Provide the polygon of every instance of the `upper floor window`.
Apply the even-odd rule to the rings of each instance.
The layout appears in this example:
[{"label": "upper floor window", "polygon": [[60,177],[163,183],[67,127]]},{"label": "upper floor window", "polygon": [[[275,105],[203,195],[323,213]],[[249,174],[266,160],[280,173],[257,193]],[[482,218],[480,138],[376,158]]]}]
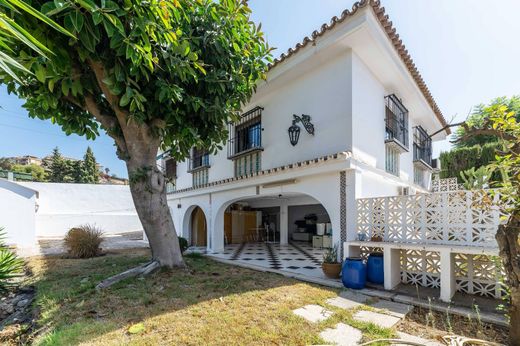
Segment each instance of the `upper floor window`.
[{"label": "upper floor window", "polygon": [[229,125],[228,156],[228,158],[233,159],[241,155],[255,151],[259,151],[262,150],[262,128],[261,117],[263,108],[259,107],[255,107],[255,108],[243,114],[238,123],[232,124]]},{"label": "upper floor window", "polygon": [[408,111],[394,93],[385,97],[385,121],[386,129],[385,142],[390,143],[388,142],[394,143],[402,148],[395,148],[401,151],[408,151],[409,143],[408,136]]},{"label": "upper floor window", "polygon": [[415,126],[413,132],[413,158],[414,162],[421,161],[429,167],[431,167],[432,163],[432,142],[431,138],[424,129],[420,126]]},{"label": "upper floor window", "polygon": [[190,158],[188,162],[188,171],[191,172],[204,168],[209,168],[210,164],[209,163],[209,155],[207,151],[194,148],[193,148],[191,152]]},{"label": "upper floor window", "polygon": [[177,162],[173,159],[169,158],[165,160],[165,164],[166,186],[166,192],[169,193],[175,191],[176,187],[177,169]]}]

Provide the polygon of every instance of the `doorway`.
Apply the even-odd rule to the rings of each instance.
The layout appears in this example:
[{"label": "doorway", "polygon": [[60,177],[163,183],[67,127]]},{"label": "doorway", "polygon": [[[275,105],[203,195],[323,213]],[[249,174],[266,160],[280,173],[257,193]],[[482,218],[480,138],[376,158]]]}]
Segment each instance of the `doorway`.
[{"label": "doorway", "polygon": [[206,219],[205,215],[203,211],[200,207],[196,207],[192,212],[191,219],[190,244],[192,246],[203,247],[207,247],[207,226]]}]

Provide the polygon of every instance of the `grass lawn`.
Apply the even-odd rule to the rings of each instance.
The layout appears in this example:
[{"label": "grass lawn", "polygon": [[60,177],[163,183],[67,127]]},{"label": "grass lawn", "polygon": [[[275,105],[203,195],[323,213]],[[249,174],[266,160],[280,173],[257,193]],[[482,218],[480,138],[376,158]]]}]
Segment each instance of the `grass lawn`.
[{"label": "grass lawn", "polygon": [[[326,299],[337,295],[337,290],[304,283],[275,274],[259,272],[222,264],[203,257],[190,257],[185,258],[191,271],[162,271],[145,278],[129,279],[101,292],[97,292],[94,287],[100,280],[146,261],[149,255],[146,250],[126,250],[93,259],[79,260],[55,257],[33,258],[29,264],[34,274],[33,280],[37,290],[36,305],[39,310],[39,325],[42,331],[34,340],[35,344],[44,345],[154,345],[158,344],[195,345],[219,344],[224,345],[284,344],[303,345],[324,343],[318,336],[322,330],[342,321],[363,330],[365,340],[394,336],[393,331],[379,328],[371,324],[352,321],[352,312],[324,305]],[[328,320],[316,325],[294,315],[291,311],[307,304],[320,304],[336,313]]]}]

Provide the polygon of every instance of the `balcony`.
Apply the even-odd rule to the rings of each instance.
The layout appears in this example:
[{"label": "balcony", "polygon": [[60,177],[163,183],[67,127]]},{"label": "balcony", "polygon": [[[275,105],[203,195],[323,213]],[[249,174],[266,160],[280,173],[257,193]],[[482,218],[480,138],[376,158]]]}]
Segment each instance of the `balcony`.
[{"label": "balcony", "polygon": [[192,154],[188,160],[188,172],[191,173],[210,167],[209,160],[209,154],[204,151],[194,150],[193,149]]},{"label": "balcony", "polygon": [[424,129],[420,126],[415,126],[413,134],[414,141],[413,148],[413,161],[416,166],[423,169],[432,170],[432,142],[431,138]]},{"label": "balcony", "polygon": [[408,111],[394,93],[385,97],[385,125],[386,129],[385,140],[385,144],[389,145],[401,153],[408,152],[409,148],[408,131]]},{"label": "balcony", "polygon": [[229,133],[230,137],[228,140],[228,158],[233,160],[244,155],[263,150],[262,143],[262,131],[261,116],[263,108],[259,107],[255,107],[255,108],[243,114],[238,122],[229,126]]}]

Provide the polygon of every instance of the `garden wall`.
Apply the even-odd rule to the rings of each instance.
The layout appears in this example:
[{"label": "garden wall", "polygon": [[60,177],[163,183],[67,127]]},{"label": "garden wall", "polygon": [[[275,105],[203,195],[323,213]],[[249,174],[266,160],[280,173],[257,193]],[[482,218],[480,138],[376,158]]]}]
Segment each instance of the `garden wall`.
[{"label": "garden wall", "polygon": [[8,235],[8,242],[21,248],[34,247],[38,238],[63,237],[70,228],[87,223],[96,225],[103,229],[105,234],[115,234],[142,230],[141,224],[136,213],[130,191],[128,186],[115,185],[83,184],[44,183],[32,182],[16,182],[0,179],[0,227],[5,227]]},{"label": "garden wall", "polygon": [[6,234],[6,240],[8,244],[15,244],[21,248],[29,248],[34,247],[36,243],[35,220],[35,211],[37,195],[37,191],[31,189],[20,185],[14,182],[3,179],[0,179],[0,227],[3,227]]}]

